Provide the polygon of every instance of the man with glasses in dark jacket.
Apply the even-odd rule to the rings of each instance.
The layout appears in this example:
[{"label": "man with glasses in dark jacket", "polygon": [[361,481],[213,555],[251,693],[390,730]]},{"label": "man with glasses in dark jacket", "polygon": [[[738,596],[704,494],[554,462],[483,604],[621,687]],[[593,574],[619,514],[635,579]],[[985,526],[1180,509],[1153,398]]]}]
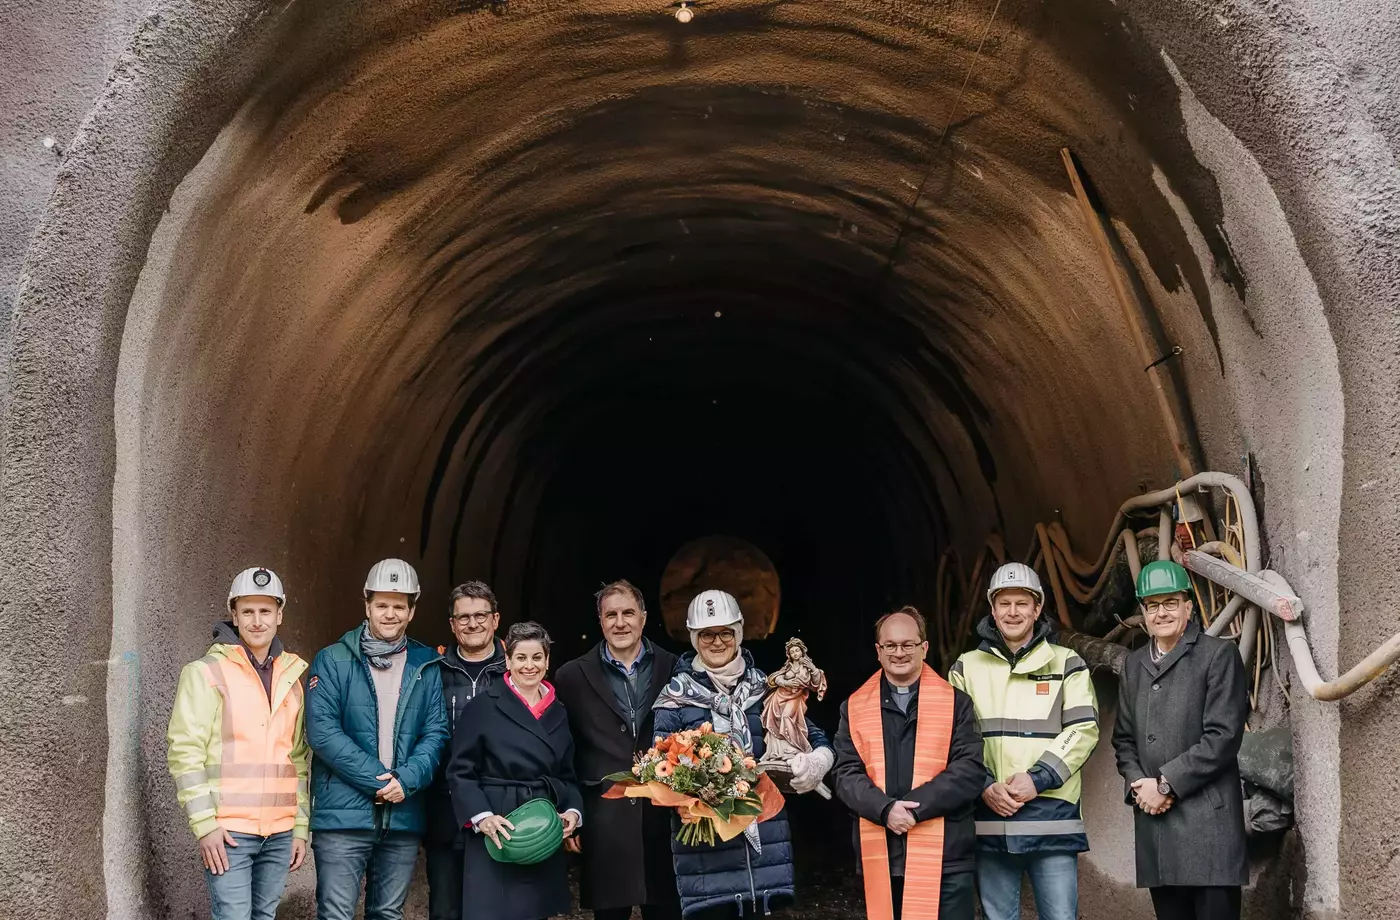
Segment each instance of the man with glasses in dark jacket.
[{"label": "man with glasses in dark jacket", "polygon": [[[453,648],[439,647],[443,699],[447,709],[450,745],[456,731],[457,717],[474,697],[485,690],[506,672],[505,646],[496,636],[500,618],[496,597],[490,587],[481,581],[471,581],[454,588],[449,597],[449,622],[455,641]],[[470,832],[459,826],[455,817],[445,773],[448,757],[444,756],[430,791],[425,842],[427,876],[429,884],[429,920],[459,920],[462,906],[464,850]]]}]

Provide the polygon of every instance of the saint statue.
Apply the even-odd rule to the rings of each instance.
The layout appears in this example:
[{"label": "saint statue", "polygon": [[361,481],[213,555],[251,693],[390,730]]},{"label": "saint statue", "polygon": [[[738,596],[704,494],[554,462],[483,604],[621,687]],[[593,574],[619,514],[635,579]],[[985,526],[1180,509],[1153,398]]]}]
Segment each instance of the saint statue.
[{"label": "saint statue", "polygon": [[[795,755],[812,753],[812,747],[808,737],[806,715],[808,694],[815,691],[818,700],[823,699],[827,689],[826,675],[810,660],[805,642],[795,637],[788,640],[785,647],[786,660],[784,666],[766,678],[770,692],[764,702],[761,719],[765,735],[765,753],[759,765],[772,775],[776,782],[782,774],[792,772],[791,762]],[[816,791],[829,799],[830,793],[823,784]]]}]

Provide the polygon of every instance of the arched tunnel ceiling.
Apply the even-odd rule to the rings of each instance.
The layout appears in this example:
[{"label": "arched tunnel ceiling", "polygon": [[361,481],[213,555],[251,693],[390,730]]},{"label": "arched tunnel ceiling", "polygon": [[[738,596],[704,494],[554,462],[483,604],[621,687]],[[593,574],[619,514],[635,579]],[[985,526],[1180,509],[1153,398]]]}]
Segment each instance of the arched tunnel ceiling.
[{"label": "arched tunnel ceiling", "polygon": [[[143,23],[71,147],[29,256],[14,318],[2,466],[8,597],[42,595],[43,655],[26,648],[11,712],[22,712],[11,767],[35,792],[5,809],[6,849],[44,889],[38,915],[100,915],[99,904],[178,907],[202,896],[159,765],[163,711],[186,651],[201,649],[228,573],[257,558],[287,574],[292,593],[287,641],[310,651],[357,619],[363,565],[393,548],[419,563],[433,598],[455,577],[490,576],[519,613],[586,612],[584,584],[659,569],[675,546],[699,533],[737,533],[765,549],[784,574],[785,635],[805,624],[843,654],[871,611],[923,596],[937,551],[1060,513],[1078,543],[1092,544],[1120,498],[1173,475],[1144,376],[1060,168],[1058,147],[1075,150],[1118,225],[1171,341],[1184,343],[1206,460],[1227,468],[1257,449],[1275,565],[1309,596],[1310,637],[1323,656],[1356,658],[1394,628],[1372,604],[1394,554],[1394,264],[1394,105],[1384,91],[1396,59],[1375,36],[1394,16],[1356,17],[1357,4],[1207,2],[705,3],[687,28],[650,3],[474,2],[170,0]],[[1389,826],[1369,810],[1395,757],[1390,706],[1297,719],[1309,904],[1390,905],[1383,859]],[[1126,904],[1125,848],[1108,841],[1088,861],[1109,877],[1101,902]],[[140,826],[146,846],[101,849],[90,829],[106,807],[108,832]],[[107,873],[68,886],[75,852]],[[76,759],[52,743],[77,731],[91,743]],[[1118,804],[1117,781],[1108,773],[1096,801]],[[1343,788],[1355,816],[1338,843]],[[62,843],[35,852],[35,833]]]},{"label": "arched tunnel ceiling", "polygon": [[[321,520],[327,540],[369,556],[385,527],[442,580],[482,569],[519,583],[538,534],[521,531],[561,470],[610,426],[632,432],[640,445],[704,433],[690,413],[707,386],[745,404],[750,432],[762,416],[826,430],[812,450],[848,458],[832,474],[878,463],[887,516],[917,518],[922,559],[951,543],[974,546],[993,528],[1013,528],[1066,502],[1069,527],[1092,538],[1123,494],[1172,474],[1166,442],[1144,411],[1151,397],[1062,170],[1059,147],[1074,147],[1169,289],[1200,274],[1176,217],[1148,177],[1165,169],[1213,228],[1214,187],[1164,115],[1176,86],[1111,3],[1075,5],[981,4],[712,3],[687,27],[647,4],[515,5],[498,14],[441,3],[375,3],[334,31],[324,3],[295,7],[272,72],[184,186],[152,265],[141,304],[161,315],[160,350],[144,364],[148,386],[164,381],[172,426],[201,418],[252,444],[260,430],[286,432],[255,458],[221,444],[215,454],[170,459],[203,489],[233,498],[261,468],[294,470],[286,485],[260,482],[261,501]],[[250,377],[244,354],[263,352],[267,372]],[[1210,324],[1209,292],[1200,285],[1202,314],[1183,321]],[[801,414],[823,392],[837,402]]]}]

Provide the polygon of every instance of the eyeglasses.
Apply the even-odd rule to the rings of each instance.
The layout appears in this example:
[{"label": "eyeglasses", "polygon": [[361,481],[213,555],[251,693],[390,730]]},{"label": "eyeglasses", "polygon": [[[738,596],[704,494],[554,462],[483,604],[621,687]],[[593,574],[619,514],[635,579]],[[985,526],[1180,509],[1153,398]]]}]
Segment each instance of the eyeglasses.
[{"label": "eyeglasses", "polygon": [[732,644],[735,638],[733,630],[728,629],[721,630],[708,630],[698,633],[697,638],[700,642],[711,644],[725,645]]},{"label": "eyeglasses", "polygon": [[1172,597],[1165,600],[1159,601],[1149,601],[1143,603],[1143,609],[1149,615],[1158,611],[1164,611],[1170,613],[1178,612],[1184,602],[1182,598],[1178,597]]},{"label": "eyeglasses", "polygon": [[475,622],[479,622],[483,623],[488,622],[497,614],[490,612],[484,613],[470,613],[453,615],[450,619],[456,624],[465,626]]},{"label": "eyeglasses", "polygon": [[921,648],[925,643],[923,642],[905,642],[899,643],[887,642],[885,643],[879,643],[878,647],[887,654],[906,653],[911,653]]}]

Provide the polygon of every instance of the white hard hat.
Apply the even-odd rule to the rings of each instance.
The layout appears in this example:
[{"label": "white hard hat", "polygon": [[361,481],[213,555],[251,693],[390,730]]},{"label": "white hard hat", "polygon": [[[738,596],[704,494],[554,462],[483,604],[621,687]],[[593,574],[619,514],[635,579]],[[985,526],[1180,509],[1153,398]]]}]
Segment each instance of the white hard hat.
[{"label": "white hard hat", "polygon": [[394,592],[407,594],[415,604],[421,592],[418,576],[414,568],[403,560],[391,558],[378,562],[370,569],[364,585],[364,591],[367,598],[372,592]]},{"label": "white hard hat", "polygon": [[721,626],[730,626],[743,623],[743,616],[737,600],[731,595],[723,591],[712,589],[701,592],[691,601],[688,608],[686,622],[687,629],[692,631]]},{"label": "white hard hat", "polygon": [[992,603],[997,592],[1004,589],[1017,589],[1024,590],[1034,595],[1039,603],[1044,603],[1044,594],[1041,582],[1034,569],[1022,563],[1012,562],[1000,566],[993,575],[987,593],[988,602]]},{"label": "white hard hat", "polygon": [[229,591],[228,604],[231,609],[237,598],[247,596],[272,596],[280,606],[285,603],[285,593],[281,579],[271,570],[261,567],[244,569],[234,578]]}]

